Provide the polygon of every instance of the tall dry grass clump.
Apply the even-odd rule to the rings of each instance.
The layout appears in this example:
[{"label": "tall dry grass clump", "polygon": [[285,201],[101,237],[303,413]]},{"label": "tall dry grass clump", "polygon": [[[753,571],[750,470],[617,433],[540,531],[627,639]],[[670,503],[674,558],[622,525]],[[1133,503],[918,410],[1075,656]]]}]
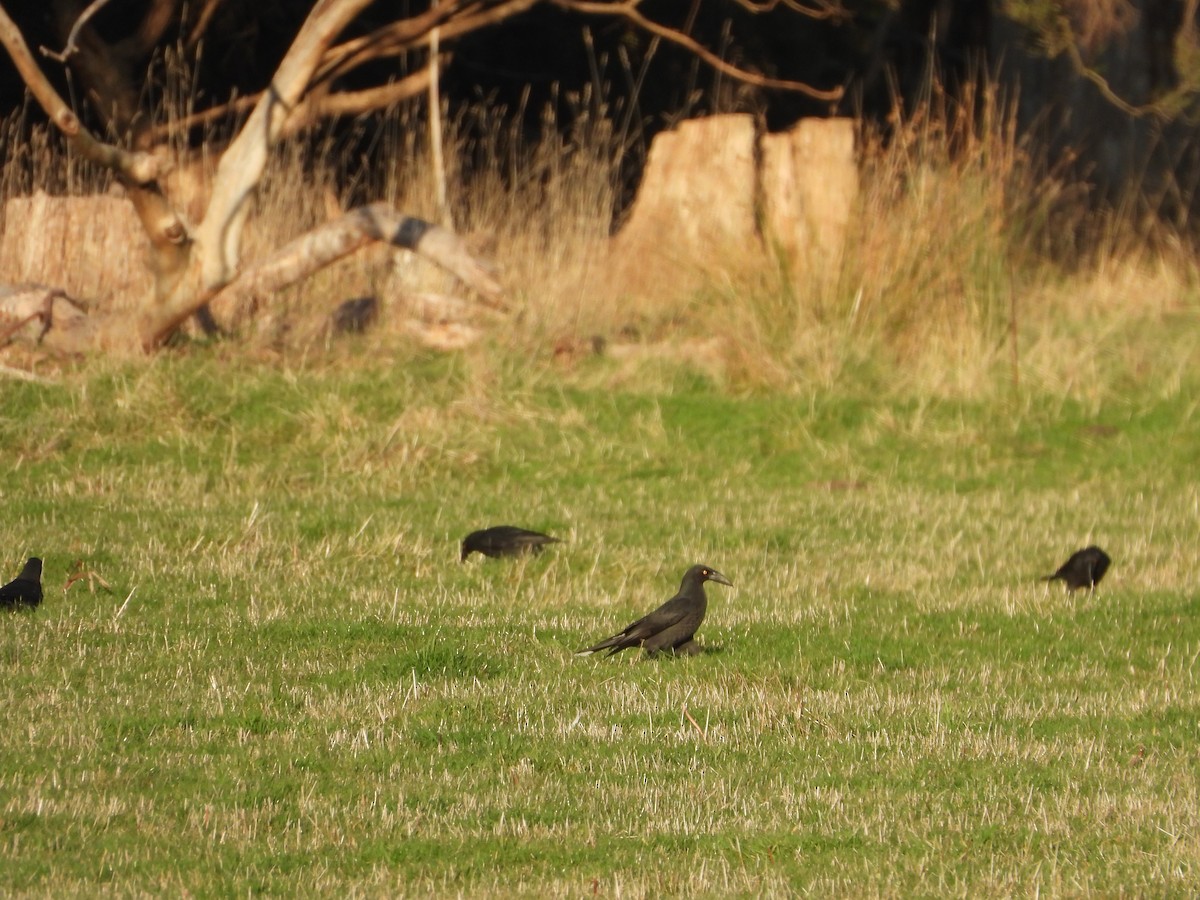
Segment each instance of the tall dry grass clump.
[{"label": "tall dry grass clump", "polygon": [[[1195,300],[1196,269],[1188,237],[1159,222],[1149,229],[1136,195],[1115,209],[1096,203],[1086,184],[1063,163],[1044,159],[1018,129],[1015,107],[995,88],[984,87],[952,104],[939,93],[908,116],[897,115],[887,130],[863,129],[859,144],[861,192],[840,267],[834,274],[817,270],[789,284],[765,271],[757,281],[727,288],[723,318],[741,323],[736,333],[750,339],[742,350],[742,376],[759,382],[867,383],[908,393],[973,396],[1020,387],[1070,394],[1105,392],[1124,379],[1147,375],[1164,348],[1133,343],[1137,321],[1171,314]],[[1178,370],[1190,353],[1179,345],[1162,375]]]},{"label": "tall dry grass clump", "polygon": [[863,188],[857,220],[830,313],[854,343],[868,346],[894,364],[900,377],[943,389],[969,390],[988,377],[1009,335],[1017,279],[1039,265],[1035,254],[1029,253],[1065,192],[1064,186],[1042,171],[1026,151],[1017,132],[1014,112],[993,92],[985,92],[954,108],[928,104],[884,134],[867,132],[863,137],[861,152]]},{"label": "tall dry grass clump", "polygon": [[743,384],[772,387],[849,382],[971,393],[993,377],[997,361],[1007,362],[1016,284],[1032,276],[1044,262],[1039,242],[1071,193],[1065,183],[1044,172],[1019,140],[1014,111],[989,90],[952,107],[949,102],[929,103],[884,131],[863,126],[858,144],[861,187],[840,258],[786,259],[771,246],[748,246],[715,277],[683,296],[660,293],[613,307],[622,315],[670,323],[696,336],[719,336],[728,377]]},{"label": "tall dry grass clump", "polygon": [[452,206],[457,212],[456,226],[468,234],[486,238],[489,250],[514,292],[513,301],[523,312],[508,335],[526,350],[529,344],[569,335],[606,331],[610,326],[604,308],[604,253],[618,200],[619,166],[623,148],[604,100],[588,90],[571,99],[562,114],[552,105],[543,110],[537,130],[531,133],[521,127],[522,116],[509,116],[506,110],[477,106],[448,123],[446,141],[453,177]]}]

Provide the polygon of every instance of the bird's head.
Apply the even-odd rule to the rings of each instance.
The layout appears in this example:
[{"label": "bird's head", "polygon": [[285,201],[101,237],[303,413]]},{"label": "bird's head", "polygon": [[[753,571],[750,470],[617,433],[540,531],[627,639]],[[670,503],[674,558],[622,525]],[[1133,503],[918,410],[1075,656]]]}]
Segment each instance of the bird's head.
[{"label": "bird's head", "polygon": [[709,566],[703,565],[696,565],[690,569],[687,575],[701,582],[710,581],[728,586],[732,586],[732,582],[726,578],[723,574]]},{"label": "bird's head", "polygon": [[22,573],[22,577],[35,580],[40,579],[43,567],[43,563],[41,559],[36,557],[30,557],[27,562]]},{"label": "bird's head", "polygon": [[464,562],[472,552],[476,550],[471,539],[472,535],[468,537],[462,541],[461,548],[460,562]]}]

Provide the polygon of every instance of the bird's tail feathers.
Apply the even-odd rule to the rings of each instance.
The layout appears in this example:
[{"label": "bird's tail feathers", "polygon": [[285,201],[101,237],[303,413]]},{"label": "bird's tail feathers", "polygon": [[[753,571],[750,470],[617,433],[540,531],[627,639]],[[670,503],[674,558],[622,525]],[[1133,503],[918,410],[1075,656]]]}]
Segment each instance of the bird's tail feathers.
[{"label": "bird's tail feathers", "polygon": [[616,635],[597,644],[576,652],[574,656],[585,656],[593,654],[605,649],[609,649],[608,657],[624,649],[628,646],[622,639],[625,635]]}]

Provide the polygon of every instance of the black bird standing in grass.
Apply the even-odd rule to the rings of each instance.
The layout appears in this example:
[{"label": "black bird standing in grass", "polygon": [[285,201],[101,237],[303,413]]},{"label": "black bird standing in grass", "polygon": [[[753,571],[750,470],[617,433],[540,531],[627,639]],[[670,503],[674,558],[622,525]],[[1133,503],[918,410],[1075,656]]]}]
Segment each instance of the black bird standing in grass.
[{"label": "black bird standing in grass", "polygon": [[708,566],[694,565],[684,574],[678,593],[656,610],[636,621],[619,633],[591,647],[577,652],[579,656],[588,655],[608,648],[610,656],[626,648],[642,646],[650,656],[661,650],[669,650],[675,653],[694,653],[697,649],[692,637],[706,616],[707,603],[704,582],[710,581],[729,586],[733,585],[724,575]]},{"label": "black bird standing in grass", "polygon": [[462,542],[461,561],[465,561],[472,552],[478,552],[486,556],[494,558],[519,555],[527,553],[539,554],[546,544],[561,542],[559,539],[537,532],[513,526],[502,525],[472,532]]},{"label": "black bird standing in grass", "polygon": [[1110,564],[1110,557],[1097,546],[1093,545],[1075,552],[1053,575],[1043,577],[1045,581],[1061,580],[1065,582],[1069,592],[1085,587],[1092,590],[1102,579]]},{"label": "black bird standing in grass", "polygon": [[44,597],[41,582],[42,566],[42,559],[30,557],[18,578],[0,587],[0,608],[15,608],[20,606],[37,607]]}]

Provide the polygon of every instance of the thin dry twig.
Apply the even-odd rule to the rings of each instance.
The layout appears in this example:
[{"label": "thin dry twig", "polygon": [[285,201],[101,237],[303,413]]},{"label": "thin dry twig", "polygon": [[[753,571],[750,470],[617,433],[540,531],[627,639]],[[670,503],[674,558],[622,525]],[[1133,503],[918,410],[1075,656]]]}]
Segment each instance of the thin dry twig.
[{"label": "thin dry twig", "polygon": [[718,71],[745,83],[765,88],[792,91],[820,100],[833,102],[842,99],[844,88],[821,89],[805,83],[773,78],[749,71],[729,63],[694,39],[680,31],[663,25],[648,18],[639,11],[640,0],[625,0],[615,3],[598,2],[598,0],[550,0],[553,4],[567,10],[588,14],[612,16],[622,18],[642,29],[686,49]]},{"label": "thin dry twig", "polygon": [[[431,76],[431,67],[427,66],[402,78],[376,87],[353,91],[335,92],[307,98],[295,107],[289,116],[283,137],[290,136],[303,130],[325,117],[352,116],[390,107],[422,94],[426,89]],[[156,140],[182,133],[227,117],[243,116],[249,113],[263,97],[263,92],[242,96],[208,109],[155,126],[149,133]],[[450,54],[443,54],[443,63],[448,62]]]},{"label": "thin dry twig", "polygon": [[65,64],[79,49],[76,41],[80,32],[97,12],[111,0],[94,0],[91,4],[82,12],[72,27],[63,50],[57,53],[44,46],[39,48],[42,54],[59,62]]},{"label": "thin dry twig", "polygon": [[186,43],[188,47],[195,47],[201,40],[219,6],[222,4],[223,0],[203,0],[203,4],[196,16],[196,21],[188,35]]},{"label": "thin dry twig", "polygon": [[702,742],[707,743],[707,736],[705,732],[691,715],[686,706],[684,706],[682,710],[683,714],[696,730],[700,737]]},{"label": "thin dry twig", "polygon": [[126,610],[126,609],[136,590],[137,586],[135,585],[130,591],[122,605],[114,615],[114,621],[118,620],[122,617]]},{"label": "thin dry twig", "polygon": [[847,19],[851,17],[851,13],[843,7],[839,0],[814,0],[816,6],[808,6],[794,0],[733,0],[737,5],[753,14],[760,14],[772,11],[781,5],[797,13],[817,20],[840,19]]},{"label": "thin dry twig", "polygon": [[420,15],[392,22],[367,34],[349,39],[326,50],[313,76],[313,83],[328,83],[365,63],[399,55],[420,46],[423,38],[427,41],[430,32],[454,18],[473,14],[479,11],[481,3],[455,1],[438,4]]},{"label": "thin dry twig", "polygon": [[101,576],[93,571],[86,568],[82,560],[76,560],[74,564],[74,570],[68,577],[64,586],[64,594],[77,582],[84,581],[88,582],[89,593],[95,593],[95,586],[98,582],[102,587],[111,592],[113,589],[111,584]]},{"label": "thin dry twig", "polygon": [[1118,95],[1100,73],[1085,63],[1072,34],[1065,43],[1065,50],[1073,68],[1078,75],[1091,82],[1108,102],[1129,116],[1139,118],[1145,115],[1160,111],[1159,104],[1133,105]]},{"label": "thin dry twig", "polygon": [[43,337],[48,327],[49,322],[49,318],[48,314],[42,311],[37,311],[17,320],[6,328],[0,329],[0,347],[5,346],[13,337],[18,332],[28,324],[36,320],[41,320],[44,324],[42,332]]}]

